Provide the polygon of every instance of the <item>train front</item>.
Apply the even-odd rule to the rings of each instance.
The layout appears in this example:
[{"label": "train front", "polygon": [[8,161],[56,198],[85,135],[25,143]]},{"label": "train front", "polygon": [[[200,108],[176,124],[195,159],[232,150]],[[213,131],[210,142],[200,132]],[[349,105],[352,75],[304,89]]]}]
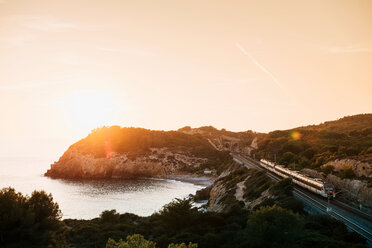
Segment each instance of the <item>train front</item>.
[{"label": "train front", "polygon": [[335,198],[336,194],[335,193],[335,187],[333,186],[334,185],[328,182],[325,182],[323,185],[323,191],[328,198]]}]

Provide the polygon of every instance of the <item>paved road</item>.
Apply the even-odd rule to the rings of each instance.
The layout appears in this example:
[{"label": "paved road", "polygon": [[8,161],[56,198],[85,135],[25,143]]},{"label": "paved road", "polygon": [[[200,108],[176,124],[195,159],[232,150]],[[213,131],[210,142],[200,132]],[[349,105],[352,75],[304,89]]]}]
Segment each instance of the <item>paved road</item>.
[{"label": "paved road", "polygon": [[[357,232],[368,240],[368,245],[372,248],[372,217],[369,215],[364,213],[359,210],[338,202],[339,201],[332,201],[329,203],[325,199],[306,190],[298,186],[294,186],[294,192],[293,190],[294,197],[300,200],[304,203],[305,210],[311,213],[328,214],[333,217],[343,222],[347,225],[350,230]],[[260,162],[246,156],[238,154],[232,154],[234,160],[242,164],[248,168],[265,169],[260,166]],[[277,175],[267,171],[269,177],[276,181],[282,179]]]}]

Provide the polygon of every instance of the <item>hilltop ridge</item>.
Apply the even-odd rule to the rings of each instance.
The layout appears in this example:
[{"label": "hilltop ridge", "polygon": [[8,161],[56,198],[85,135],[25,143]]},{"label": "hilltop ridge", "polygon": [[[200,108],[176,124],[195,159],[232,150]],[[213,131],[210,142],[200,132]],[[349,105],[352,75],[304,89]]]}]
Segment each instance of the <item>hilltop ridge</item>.
[{"label": "hilltop ridge", "polygon": [[86,179],[95,178],[122,178],[145,177],[166,177],[172,175],[199,174],[203,174],[205,169],[215,169],[209,172],[215,175],[219,173],[221,169],[229,165],[231,159],[227,151],[219,151],[214,148],[209,141],[200,135],[190,135],[175,131],[156,131],[139,128],[132,128],[114,126],[110,127],[104,127],[94,130],[85,138],[71,145],[58,161],[51,165],[51,169],[44,174],[54,178],[82,178]]},{"label": "hilltop ridge", "polygon": [[[198,128],[184,127],[174,131],[156,131],[140,128],[114,126],[95,129],[85,138],[71,145],[61,158],[51,168],[45,175],[53,177],[100,178],[135,176],[160,176],[184,173],[202,173],[205,169],[212,170],[214,175],[218,175],[222,170],[227,168],[230,158],[228,152],[239,152],[259,158],[274,160],[285,166],[298,170],[309,168],[319,170],[324,170],[323,166],[329,162],[342,159],[349,159],[369,164],[372,160],[372,114],[361,114],[342,118],[317,125],[311,125],[285,130],[279,130],[266,133],[258,133],[250,130],[242,132],[233,132],[223,129],[219,130],[211,126],[206,126]],[[361,172],[356,169],[353,173],[347,172],[345,177],[363,176],[368,178],[372,172]]]}]

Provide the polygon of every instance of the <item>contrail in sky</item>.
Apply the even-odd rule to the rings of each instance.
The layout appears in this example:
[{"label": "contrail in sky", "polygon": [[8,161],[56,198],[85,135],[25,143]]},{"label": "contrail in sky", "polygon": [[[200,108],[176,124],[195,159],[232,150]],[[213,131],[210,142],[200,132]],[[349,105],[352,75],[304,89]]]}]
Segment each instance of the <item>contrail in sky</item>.
[{"label": "contrail in sky", "polygon": [[245,55],[249,57],[256,66],[258,67],[272,79],[278,87],[282,88],[281,84],[280,83],[276,77],[268,70],[262,65],[259,63],[257,59],[250,54],[238,43],[236,43],[236,47]]}]

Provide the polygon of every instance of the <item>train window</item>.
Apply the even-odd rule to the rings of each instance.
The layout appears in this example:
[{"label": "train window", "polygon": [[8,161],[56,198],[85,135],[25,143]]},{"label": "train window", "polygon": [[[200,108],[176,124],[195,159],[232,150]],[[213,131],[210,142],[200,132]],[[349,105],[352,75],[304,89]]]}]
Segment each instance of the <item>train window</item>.
[{"label": "train window", "polygon": [[325,190],[329,191],[333,191],[335,189],[333,187],[325,186]]}]

